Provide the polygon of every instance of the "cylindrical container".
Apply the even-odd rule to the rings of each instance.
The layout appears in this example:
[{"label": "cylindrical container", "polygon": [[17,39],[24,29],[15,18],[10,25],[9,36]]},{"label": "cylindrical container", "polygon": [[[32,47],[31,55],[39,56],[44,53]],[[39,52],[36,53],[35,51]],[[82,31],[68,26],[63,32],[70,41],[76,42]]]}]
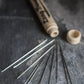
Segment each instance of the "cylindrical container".
[{"label": "cylindrical container", "polygon": [[44,0],[30,0],[30,2],[32,5],[40,20],[47,33],[52,37],[54,37],[58,36],[59,32],[58,27],[56,23],[53,18],[48,9],[43,1]]}]

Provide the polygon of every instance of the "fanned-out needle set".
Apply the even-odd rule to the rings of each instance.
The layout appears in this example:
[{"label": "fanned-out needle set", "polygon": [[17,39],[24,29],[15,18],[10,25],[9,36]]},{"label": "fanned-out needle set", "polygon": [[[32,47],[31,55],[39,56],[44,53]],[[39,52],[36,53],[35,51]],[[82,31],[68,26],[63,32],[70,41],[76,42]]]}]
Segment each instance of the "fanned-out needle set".
[{"label": "fanned-out needle set", "polygon": [[[25,84],[29,84],[37,72],[39,67],[40,67],[41,62],[42,64],[43,58],[44,60],[46,56],[48,56],[47,60],[45,64],[45,67],[42,74],[41,79],[42,79],[44,73],[46,69],[47,63],[48,65],[48,61],[50,57],[51,56],[52,56],[51,61],[52,59],[51,63],[49,77],[48,81],[49,83],[48,84],[50,83],[50,80],[52,68],[53,62],[55,55],[54,56],[55,50],[57,54],[58,48],[60,52],[63,65],[65,76],[67,84],[69,83],[72,84],[71,78],[68,70],[66,62],[64,57],[62,48],[55,39],[50,41],[48,41],[47,39],[45,40],[39,44],[35,47],[20,58],[7,67],[0,72],[2,73],[6,71],[11,68],[15,69],[24,63],[29,60],[32,60],[30,58],[34,57],[36,54],[41,52],[42,51],[43,51],[42,55],[35,61],[26,69],[16,78],[18,79],[25,75],[30,69],[34,67],[33,71],[31,72],[28,78],[25,82]],[[56,82],[57,84],[58,72],[58,56],[56,53]],[[52,50],[53,54],[49,54]],[[39,82],[39,84],[40,84],[41,80]]]},{"label": "fanned-out needle set", "polygon": [[[44,70],[42,70],[43,73],[41,74],[39,78],[40,78],[40,80],[38,84],[40,84],[43,77],[43,75],[46,69],[46,67],[49,61],[50,56],[52,56],[51,59],[50,74],[49,72],[48,84],[50,84],[50,80],[52,68],[54,57],[56,57],[56,75],[55,73],[56,77],[55,76],[56,80],[56,84],[58,83],[57,79],[58,81],[58,54],[56,54],[59,50],[62,61],[64,72],[65,74],[66,84],[72,84],[72,80],[70,74],[66,63],[65,56],[63,54],[63,50],[61,45],[58,45],[61,43],[57,43],[59,42],[55,40],[57,39],[49,40],[46,39],[31,50],[17,60],[1,71],[2,74],[4,72],[11,68],[16,69],[24,63],[30,60],[31,60],[32,57],[36,56],[36,54],[41,52],[42,50],[43,52],[40,57],[36,60],[21,73],[20,72],[20,76],[19,74],[16,79],[20,79],[22,77],[32,68],[33,68],[33,70],[30,74],[25,82],[25,84],[29,84],[33,79],[38,71],[39,66],[40,67],[43,60],[43,58],[44,60],[46,56],[48,56],[45,64]],[[30,2],[38,16],[43,26],[48,34],[52,37],[56,37],[58,36],[60,32],[59,33],[59,28],[57,24],[50,13],[48,9],[43,1],[44,0],[30,0]],[[71,44],[76,44],[80,43],[81,38],[81,34],[80,31],[73,29],[69,31],[68,30],[67,36],[64,38],[67,38],[67,42],[69,42]],[[53,52],[53,54],[51,54],[49,53]],[[55,52],[55,56],[54,54]]]}]

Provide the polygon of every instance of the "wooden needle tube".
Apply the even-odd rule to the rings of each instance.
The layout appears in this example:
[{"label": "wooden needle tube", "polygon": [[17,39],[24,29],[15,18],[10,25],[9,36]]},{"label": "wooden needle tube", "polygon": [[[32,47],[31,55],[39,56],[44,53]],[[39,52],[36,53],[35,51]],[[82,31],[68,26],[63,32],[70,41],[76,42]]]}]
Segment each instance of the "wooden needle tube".
[{"label": "wooden needle tube", "polygon": [[58,27],[55,21],[50,13],[48,9],[43,1],[44,0],[30,0],[30,2],[32,5],[40,20],[47,33],[52,37],[54,37],[58,36],[59,32]]}]

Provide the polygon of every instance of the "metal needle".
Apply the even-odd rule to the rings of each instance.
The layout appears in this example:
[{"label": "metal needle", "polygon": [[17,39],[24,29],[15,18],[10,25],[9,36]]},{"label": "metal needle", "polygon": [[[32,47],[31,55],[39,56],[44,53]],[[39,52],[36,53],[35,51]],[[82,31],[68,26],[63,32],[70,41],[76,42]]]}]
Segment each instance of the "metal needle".
[{"label": "metal needle", "polygon": [[68,79],[69,77],[70,84],[72,84],[72,81],[69,73],[65,59],[63,53],[61,46],[60,45],[60,50],[63,63],[64,71],[65,71],[65,75],[67,83],[68,84]]},{"label": "metal needle", "polygon": [[33,79],[32,78],[36,72],[38,67],[38,65],[31,74],[24,84],[26,84],[31,80],[29,79]]},{"label": "metal needle", "polygon": [[40,51],[47,47],[48,46],[56,40],[53,40],[51,41],[47,44],[35,52],[25,59],[13,67],[14,68],[16,68],[22,64],[29,59]]},{"label": "metal needle", "polygon": [[57,84],[58,74],[58,46],[57,48],[58,42],[55,42],[56,46],[56,50],[55,48],[56,52],[56,84]]},{"label": "metal needle", "polygon": [[34,48],[28,52],[20,58],[10,65],[0,72],[5,72],[7,70],[20,61],[32,52],[36,49],[42,45],[47,42],[47,39],[45,40],[41,43],[39,44]]},{"label": "metal needle", "polygon": [[36,73],[39,66],[38,64],[30,75],[28,79],[26,80],[25,84],[27,84],[32,78]]},{"label": "metal needle", "polygon": [[40,79],[38,83],[39,84],[40,84],[43,77],[43,75],[46,69],[48,62],[49,64],[49,59],[51,55],[51,52],[45,64],[45,66],[42,72],[41,78]]},{"label": "metal needle", "polygon": [[[31,83],[31,81],[35,75],[38,70],[39,69],[37,69],[31,78],[30,81]],[[50,56],[51,55],[49,55],[46,62],[47,63]],[[26,84],[28,82],[29,82],[29,77],[28,80],[24,83]],[[46,65],[45,64],[45,66],[46,66]],[[29,83],[28,83],[28,84],[29,84]]]},{"label": "metal needle", "polygon": [[52,69],[54,58],[54,49],[53,51],[53,55],[51,61],[50,67],[50,71],[49,75],[48,84],[50,84],[50,81]]},{"label": "metal needle", "polygon": [[42,56],[38,59],[29,67],[22,73],[16,78],[18,79],[24,75],[28,70],[41,60],[51,49],[55,47],[55,45],[54,45],[48,49]]},{"label": "metal needle", "polygon": [[40,62],[35,68],[28,78],[25,83],[26,84],[33,79],[33,78],[37,72],[39,67],[43,60],[43,58]]},{"label": "metal needle", "polygon": [[63,57],[62,59],[63,67],[65,75],[66,80],[66,84],[68,84],[68,78],[65,65],[64,64]]}]

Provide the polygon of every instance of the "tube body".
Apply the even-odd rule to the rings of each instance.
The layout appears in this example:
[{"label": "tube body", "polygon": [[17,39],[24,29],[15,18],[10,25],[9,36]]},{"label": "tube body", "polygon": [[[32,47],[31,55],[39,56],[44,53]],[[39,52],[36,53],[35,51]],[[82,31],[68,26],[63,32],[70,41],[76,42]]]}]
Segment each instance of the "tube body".
[{"label": "tube body", "polygon": [[30,2],[32,5],[40,20],[47,33],[52,37],[54,37],[58,36],[59,33],[57,24],[56,23],[53,18],[48,9],[43,1],[44,0],[30,0]]}]

